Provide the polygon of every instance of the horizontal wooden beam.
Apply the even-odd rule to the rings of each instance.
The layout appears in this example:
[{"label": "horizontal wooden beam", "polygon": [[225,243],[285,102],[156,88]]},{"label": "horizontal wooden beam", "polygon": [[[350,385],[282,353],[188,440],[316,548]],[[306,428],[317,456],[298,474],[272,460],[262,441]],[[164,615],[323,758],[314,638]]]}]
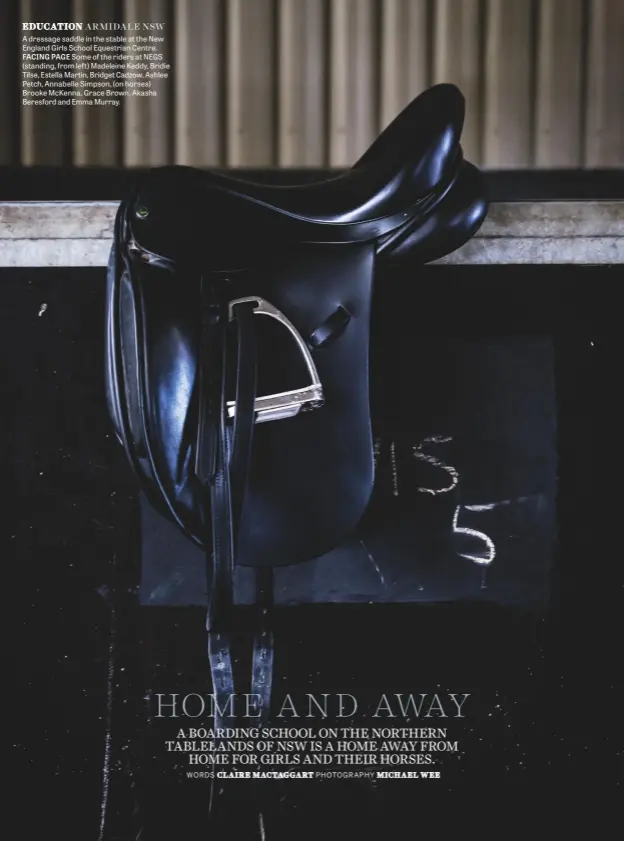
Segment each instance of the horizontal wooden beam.
[{"label": "horizontal wooden beam", "polygon": [[[524,264],[624,264],[624,201],[606,200],[602,201],[524,202],[492,203],[486,220],[478,234],[461,248],[436,263],[449,265]],[[107,264],[113,232],[113,224],[118,202],[0,202],[0,267],[101,267]]]}]

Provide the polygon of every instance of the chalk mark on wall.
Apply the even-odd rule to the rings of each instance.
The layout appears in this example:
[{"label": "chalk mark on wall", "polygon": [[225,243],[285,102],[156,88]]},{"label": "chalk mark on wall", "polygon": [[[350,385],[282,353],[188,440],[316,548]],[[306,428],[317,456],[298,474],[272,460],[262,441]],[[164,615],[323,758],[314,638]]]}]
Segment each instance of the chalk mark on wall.
[{"label": "chalk mark on wall", "polygon": [[449,484],[441,488],[435,489],[421,486],[416,489],[420,492],[436,495],[452,491],[457,485],[459,481],[459,475],[456,469],[431,454],[423,452],[423,448],[427,445],[449,443],[453,438],[449,436],[434,435],[426,438],[417,445],[413,447],[413,454],[415,458],[435,467],[438,467],[446,472],[450,477]]}]

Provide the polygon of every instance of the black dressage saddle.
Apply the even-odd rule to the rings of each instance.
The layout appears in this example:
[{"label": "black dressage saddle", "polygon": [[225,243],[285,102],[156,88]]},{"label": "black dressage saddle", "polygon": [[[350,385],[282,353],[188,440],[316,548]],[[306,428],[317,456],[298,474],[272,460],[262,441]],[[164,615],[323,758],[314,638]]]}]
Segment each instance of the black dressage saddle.
[{"label": "black dressage saddle", "polygon": [[393,263],[421,265],[458,248],[476,232],[488,212],[479,171],[463,159],[460,140],[465,101],[456,86],[435,85],[417,98],[391,123],[350,171],[328,180],[294,187],[250,183],[221,173],[178,166],[158,168],[143,176],[119,207],[109,265],[106,320],[108,404],[118,437],[149,501],[206,552],[209,656],[219,716],[225,717],[234,687],[230,634],[237,629],[232,582],[236,564],[254,567],[258,590],[251,691],[259,718],[269,713],[274,644],[270,624],[273,567],[312,560],[349,538],[366,510],[375,480],[369,397],[369,336],[374,275]]}]

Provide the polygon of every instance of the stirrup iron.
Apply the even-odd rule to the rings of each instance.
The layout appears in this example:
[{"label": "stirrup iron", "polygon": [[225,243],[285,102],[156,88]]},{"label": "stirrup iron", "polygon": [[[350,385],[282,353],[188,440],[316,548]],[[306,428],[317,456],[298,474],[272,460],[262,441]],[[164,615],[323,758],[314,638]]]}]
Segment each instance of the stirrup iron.
[{"label": "stirrup iron", "polygon": [[[254,406],[256,415],[255,423],[265,422],[293,417],[301,411],[309,411],[323,406],[324,402],[323,388],[312,356],[304,340],[295,327],[281,311],[264,299],[256,296],[233,299],[228,305],[228,315],[231,322],[234,318],[234,307],[247,303],[255,303],[254,314],[271,316],[288,329],[295,340],[306,365],[312,384],[303,388],[257,397]],[[236,412],[236,401],[227,401],[227,418],[234,419]]]}]

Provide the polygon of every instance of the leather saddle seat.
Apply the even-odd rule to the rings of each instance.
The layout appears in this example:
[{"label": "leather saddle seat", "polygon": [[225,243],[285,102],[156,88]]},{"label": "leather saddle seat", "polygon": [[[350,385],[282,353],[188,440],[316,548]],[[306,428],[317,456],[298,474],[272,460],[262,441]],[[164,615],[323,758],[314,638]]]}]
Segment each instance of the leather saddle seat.
[{"label": "leather saddle seat", "polygon": [[131,228],[146,261],[149,252],[154,263],[167,264],[171,258],[189,257],[193,242],[206,262],[205,241],[211,236],[210,266],[230,271],[237,266],[231,261],[241,254],[241,241],[256,249],[286,242],[340,243],[377,240],[430,214],[460,180],[474,169],[464,162],[459,141],[464,119],[464,98],[455,86],[443,83],[422,93],[390,124],[352,168],[342,174],[322,181],[292,186],[253,183],[216,171],[201,172],[191,167],[173,166],[154,170],[136,193]]},{"label": "leather saddle seat", "polygon": [[[353,531],[368,505],[375,479],[369,397],[369,345],[373,276],[394,263],[416,267],[458,248],[477,231],[487,212],[481,174],[463,158],[459,142],[464,118],[464,98],[453,85],[437,85],[419,96],[391,123],[349,172],[321,182],[292,187],[255,184],[221,173],[176,166],[150,170],[119,207],[108,275],[106,372],[108,403],[117,434],[150,502],[197,544],[208,549],[215,539],[214,505],[206,501],[210,493],[219,493],[225,470],[214,470],[236,448],[240,349],[234,322],[241,307],[252,307],[257,334],[257,394],[288,394],[310,384],[312,397],[291,416],[272,422],[252,408],[256,421],[246,471],[240,520],[220,540],[235,542],[236,564],[270,567],[310,560],[337,546]],[[227,413],[214,386],[216,379],[226,386]]]},{"label": "leather saddle seat", "polygon": [[428,89],[407,106],[369,148],[353,167],[337,177],[314,183],[290,186],[255,184],[229,176],[209,174],[202,188],[222,189],[246,202],[255,202],[273,210],[277,214],[292,217],[306,223],[353,225],[392,216],[406,210],[425,197],[444,179],[459,150],[459,141],[464,118],[464,99],[454,86],[444,84]]}]

